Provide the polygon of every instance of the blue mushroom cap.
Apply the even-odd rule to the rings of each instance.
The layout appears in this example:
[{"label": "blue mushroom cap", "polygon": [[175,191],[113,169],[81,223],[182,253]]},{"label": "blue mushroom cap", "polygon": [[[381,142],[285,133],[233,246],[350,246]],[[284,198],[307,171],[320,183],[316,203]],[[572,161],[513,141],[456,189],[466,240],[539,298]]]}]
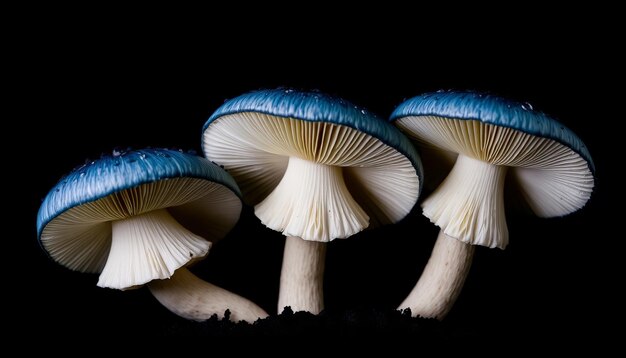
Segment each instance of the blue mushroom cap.
[{"label": "blue mushroom cap", "polygon": [[63,178],[53,187],[45,198],[40,208],[37,218],[37,234],[39,238],[47,224],[59,215],[71,208],[98,200],[111,194],[141,185],[161,180],[184,177],[203,179],[224,185],[238,197],[242,196],[233,178],[218,166],[201,157],[181,151],[165,149],[144,149],[115,154],[111,156],[106,156],[77,168]]},{"label": "blue mushroom cap", "polygon": [[[390,123],[345,100],[315,91],[303,91],[281,88],[248,93],[227,101],[211,115],[203,127],[202,142],[205,156],[226,167],[242,188],[244,200],[255,206],[255,213],[267,227],[307,240],[324,241],[348,237],[365,228],[396,222],[406,216],[417,202],[422,184],[423,172],[420,157],[408,138]],[[315,163],[334,168],[341,168],[342,180],[350,195],[339,200],[356,201],[358,209],[346,211],[362,218],[359,209],[369,218],[344,221],[357,224],[351,225],[330,224],[327,214],[320,217],[325,221],[315,221],[313,213],[332,212],[331,203],[324,200],[315,201],[312,197],[322,198],[327,193],[326,188],[311,187],[306,181],[312,174],[299,169],[295,172],[290,170],[299,159],[304,163]],[[274,209],[268,210],[266,199],[281,201],[276,207],[299,208],[286,214]],[[311,202],[301,206],[289,199],[303,192]],[[285,178],[293,181],[293,186],[282,185]],[[301,175],[301,181],[294,180]]]},{"label": "blue mushroom cap", "polygon": [[394,110],[390,117],[390,122],[401,118],[411,116],[436,116],[461,120],[475,120],[493,125],[506,127],[524,132],[529,134],[554,140],[568,147],[586,160],[591,171],[595,171],[594,163],[587,148],[579,137],[572,131],[556,120],[543,113],[533,110],[529,104],[523,104],[490,94],[486,94],[469,91],[442,91],[423,94],[412,98],[405,101]]},{"label": "blue mushroom cap", "polygon": [[[465,91],[440,91],[421,95],[405,101],[392,114],[389,119],[424,145],[424,150],[432,152],[429,171],[443,173],[446,165],[452,168],[445,180],[443,176],[435,176],[439,181],[430,184],[440,184],[437,190],[423,202],[424,214],[454,237],[460,237],[463,241],[504,247],[506,243],[506,228],[498,225],[482,225],[488,216],[480,218],[475,208],[485,208],[483,202],[466,205],[462,204],[473,200],[468,190],[473,185],[495,183],[491,179],[472,183],[464,187],[467,178],[461,174],[461,167],[473,172],[462,172],[467,175],[479,173],[480,169],[465,166],[469,157],[507,170],[509,181],[534,213],[541,217],[563,216],[582,208],[590,198],[594,184],[594,165],[588,150],[581,140],[569,129],[545,114],[534,110],[529,104],[522,104],[492,95]],[[462,198],[456,203],[449,204],[449,200],[442,200],[444,194]],[[487,234],[490,229],[498,229],[499,235]],[[472,231],[471,228],[486,228],[482,231]],[[477,223],[471,227],[465,221]],[[470,208],[469,212],[463,212],[465,207]],[[454,162],[455,153],[459,155]]]},{"label": "blue mushroom cap", "polygon": [[204,125],[203,132],[208,128],[210,124],[222,116],[244,112],[256,112],[280,117],[291,118],[313,122],[324,122],[347,126],[368,134],[380,140],[387,145],[394,148],[408,158],[415,168],[421,185],[423,177],[422,163],[415,149],[408,138],[392,125],[370,112],[343,99],[315,91],[302,91],[291,89],[274,89],[270,90],[261,90],[244,94],[226,102],[211,115]]}]

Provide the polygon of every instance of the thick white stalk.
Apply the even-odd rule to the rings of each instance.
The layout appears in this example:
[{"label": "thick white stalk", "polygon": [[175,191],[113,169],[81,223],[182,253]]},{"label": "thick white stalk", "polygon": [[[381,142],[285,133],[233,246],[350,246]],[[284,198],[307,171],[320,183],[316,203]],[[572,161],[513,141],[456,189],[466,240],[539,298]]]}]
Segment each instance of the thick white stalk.
[{"label": "thick white stalk", "polygon": [[492,164],[460,154],[453,168],[441,185],[422,203],[423,214],[444,231],[447,235],[469,244],[485,246],[492,248],[496,247],[504,249],[508,243],[508,231],[505,218],[503,192],[507,167]]},{"label": "thick white stalk", "polygon": [[448,236],[441,230],[437,239],[430,258],[419,280],[408,296],[400,305],[398,309],[410,308],[413,316],[418,316],[429,318],[443,319],[453,306],[461,291],[470,269],[475,248],[473,245],[467,244]]},{"label": "thick white stalk", "polygon": [[208,319],[215,314],[221,319],[227,309],[231,312],[230,319],[236,322],[241,320],[249,322],[253,322],[260,318],[264,318],[269,315],[261,308],[251,301],[231,292],[202,280],[185,268],[180,268],[170,279],[162,280],[156,280],[148,284],[149,289],[158,301],[172,312],[182,317],[192,320],[200,321]]},{"label": "thick white stalk", "polygon": [[310,241],[306,241],[298,237],[286,236],[280,283],[280,287],[278,305],[278,312],[281,313],[286,306],[290,306],[294,312],[301,311],[307,311],[317,315],[324,308],[323,295],[323,279],[325,263],[326,247],[326,243]]}]

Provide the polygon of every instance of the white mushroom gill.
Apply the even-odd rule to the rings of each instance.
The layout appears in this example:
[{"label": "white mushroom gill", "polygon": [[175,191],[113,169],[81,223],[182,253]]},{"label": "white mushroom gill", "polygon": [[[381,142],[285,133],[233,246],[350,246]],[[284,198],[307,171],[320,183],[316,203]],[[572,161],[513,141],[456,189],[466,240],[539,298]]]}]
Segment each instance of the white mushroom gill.
[{"label": "white mushroom gill", "polygon": [[259,113],[245,112],[221,117],[212,123],[206,131],[203,140],[204,150],[208,158],[225,167],[241,187],[245,201],[252,205],[258,204],[274,191],[283,178],[292,158],[297,158],[311,162],[341,169],[346,186],[354,199],[370,217],[370,221],[382,224],[393,223],[403,218],[413,207],[419,188],[419,181],[415,169],[407,157],[382,141],[357,129],[342,125],[278,117]]},{"label": "white mushroom gill", "polygon": [[[238,217],[241,207],[239,200],[232,200],[233,194],[225,186],[205,180],[193,178],[174,178],[139,185],[69,209],[56,217],[42,231],[41,242],[53,259],[73,270],[98,273],[102,271],[107,263],[113,240],[112,227],[126,220],[158,210],[167,209],[168,219],[170,214],[178,226],[182,225],[185,233],[189,231],[203,240],[213,240],[222,236],[231,228],[233,220],[225,220],[225,217]],[[169,250],[161,251],[163,257],[154,262],[168,262]],[[133,271],[138,267],[134,264],[126,268]],[[153,272],[161,272],[161,269],[155,268]],[[191,260],[187,251],[187,261]],[[152,278],[162,278],[160,274]],[[133,285],[140,284],[133,281]],[[122,289],[128,287],[116,287]],[[138,231],[142,235],[146,234]]]},{"label": "white mushroom gill", "polygon": [[346,238],[366,228],[369,223],[369,217],[352,197],[345,184],[341,168],[317,163],[295,157],[290,157],[288,167],[281,181],[270,195],[255,207],[255,213],[267,227],[282,232],[287,236],[293,236],[312,241],[328,242],[336,238]]},{"label": "white mushroom gill", "polygon": [[444,150],[459,154],[453,169],[439,187],[422,204],[424,214],[440,227],[448,235],[464,242],[491,247],[505,248],[508,240],[502,195],[504,182],[508,173],[512,176],[529,205],[537,215],[543,217],[562,216],[581,208],[590,197],[593,187],[593,176],[584,159],[564,145],[553,140],[532,135],[515,129],[487,124],[473,120],[457,120],[433,116],[407,117],[398,120],[396,125],[422,143],[436,146]]},{"label": "white mushroom gill", "polygon": [[176,270],[188,263],[192,259],[205,256],[209,251],[211,243],[187,230],[174,219],[165,209],[161,209],[119,220],[112,222],[112,242],[107,261],[99,278],[98,286],[119,289],[123,289],[144,284],[155,279],[163,279],[171,277]]},{"label": "white mushroom gill", "polygon": [[468,244],[499,248],[504,249],[508,243],[508,232],[505,217],[503,192],[507,166],[494,165],[459,154],[452,170],[443,182],[422,204],[423,214],[439,227],[444,228],[445,234]]}]

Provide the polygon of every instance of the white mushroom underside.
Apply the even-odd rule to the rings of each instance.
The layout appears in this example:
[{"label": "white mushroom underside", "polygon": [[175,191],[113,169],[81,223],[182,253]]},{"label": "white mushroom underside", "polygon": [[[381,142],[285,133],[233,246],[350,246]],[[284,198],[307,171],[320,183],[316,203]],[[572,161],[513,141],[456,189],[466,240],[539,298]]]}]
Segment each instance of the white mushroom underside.
[{"label": "white mushroom underside", "polygon": [[490,247],[505,248],[508,243],[508,231],[505,219],[503,193],[505,176],[507,167],[489,164],[460,154],[452,170],[443,182],[422,204],[423,214],[438,226],[442,228],[446,235],[456,238],[466,243]]},{"label": "white mushroom underside", "polygon": [[305,236],[308,240],[327,241],[339,237],[346,237],[366,226],[366,217],[375,225],[396,222],[405,216],[417,201],[419,182],[414,167],[404,155],[374,137],[349,127],[328,123],[306,121],[249,112],[223,116],[211,124],[205,132],[203,140],[205,153],[209,159],[224,166],[237,181],[242,189],[246,201],[254,205],[264,202],[257,207],[257,214],[269,226],[294,236]]},{"label": "white mushroom underside", "polygon": [[578,154],[556,141],[539,137],[509,128],[487,124],[473,120],[457,120],[431,116],[404,117],[396,122],[400,128],[426,146],[434,146],[446,151],[460,154],[456,164],[446,179],[423,204],[424,214],[441,227],[447,235],[457,238],[465,242],[503,248],[508,241],[503,207],[500,203],[505,170],[510,174],[533,211],[540,217],[562,216],[581,208],[590,197],[594,183],[593,176],[586,161]]},{"label": "white mushroom underside", "polygon": [[[211,241],[222,238],[238,220],[241,209],[241,202],[229,189],[220,184],[194,178],[172,178],[134,187],[70,209],[50,221],[41,233],[41,243],[52,258],[61,264],[73,270],[97,273],[103,270],[111,249],[112,229],[112,222],[120,221],[157,210],[164,209],[183,227],[194,234]],[[170,259],[166,257],[162,257],[163,262]],[[161,269],[155,268],[155,273]],[[166,251],[163,256],[169,255]]]},{"label": "white mushroom underside", "polygon": [[112,222],[112,243],[106,264],[100,275],[98,286],[119,289],[125,289],[144,284],[155,279],[165,279],[171,277],[176,270],[195,258],[204,257],[209,251],[211,243],[187,230],[179,224],[165,209],[161,209]]},{"label": "white mushroom underside", "polygon": [[336,238],[346,238],[366,228],[369,223],[369,217],[355,201],[346,187],[340,167],[324,165],[294,157],[291,157],[286,171],[281,181],[271,194],[255,207],[255,213],[266,226],[274,230],[283,232],[287,236],[293,236],[312,241],[328,242]]}]

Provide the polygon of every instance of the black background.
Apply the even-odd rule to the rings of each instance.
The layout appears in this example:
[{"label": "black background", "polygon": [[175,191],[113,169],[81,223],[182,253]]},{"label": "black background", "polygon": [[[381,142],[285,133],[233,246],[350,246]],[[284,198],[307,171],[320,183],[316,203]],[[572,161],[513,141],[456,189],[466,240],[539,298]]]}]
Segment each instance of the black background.
[{"label": "black background", "polygon": [[[507,212],[511,243],[505,251],[478,247],[471,272],[463,292],[448,319],[449,328],[459,335],[489,341],[507,338],[529,341],[552,335],[597,333],[606,329],[602,321],[613,314],[612,286],[608,282],[613,263],[608,257],[617,238],[606,229],[609,199],[617,194],[609,189],[611,160],[605,113],[608,105],[600,100],[602,81],[614,74],[604,66],[586,61],[581,54],[595,53],[603,57],[602,46],[578,34],[566,39],[556,35],[538,46],[521,37],[503,46],[492,46],[496,40],[487,37],[465,40],[436,49],[425,46],[413,52],[423,31],[397,46],[384,38],[356,41],[339,38],[329,43],[311,36],[287,48],[280,37],[265,38],[261,33],[251,33],[252,41],[227,47],[223,41],[207,38],[190,40],[183,34],[172,35],[167,31],[147,33],[140,28],[113,34],[106,30],[81,32],[82,26],[38,33],[18,77],[22,77],[17,91],[25,95],[27,104],[16,119],[27,141],[40,155],[22,168],[30,174],[19,203],[25,206],[16,219],[25,234],[18,236],[20,268],[15,275],[20,294],[15,297],[24,304],[23,330],[36,329],[52,333],[75,334],[98,331],[113,334],[165,332],[179,320],[156,302],[146,289],[123,292],[96,287],[97,276],[72,272],[46,259],[36,240],[35,221],[41,200],[60,177],[89,158],[94,159],[116,147],[176,147],[200,151],[200,129],[207,118],[224,100],[254,89],[284,86],[319,90],[334,94],[367,108],[385,119],[404,98],[439,89],[477,89],[532,103],[534,107],[553,115],[575,131],[589,147],[597,169],[596,187],[587,207],[565,218],[543,219]],[[325,280],[326,307],[334,312],[357,307],[394,308],[414,285],[430,253],[438,230],[415,209],[405,220],[396,225],[358,234],[347,240],[338,240],[329,244]],[[275,313],[283,240],[281,235],[263,227],[247,207],[239,224],[194,271],[201,277],[254,300],[270,313]]]}]

